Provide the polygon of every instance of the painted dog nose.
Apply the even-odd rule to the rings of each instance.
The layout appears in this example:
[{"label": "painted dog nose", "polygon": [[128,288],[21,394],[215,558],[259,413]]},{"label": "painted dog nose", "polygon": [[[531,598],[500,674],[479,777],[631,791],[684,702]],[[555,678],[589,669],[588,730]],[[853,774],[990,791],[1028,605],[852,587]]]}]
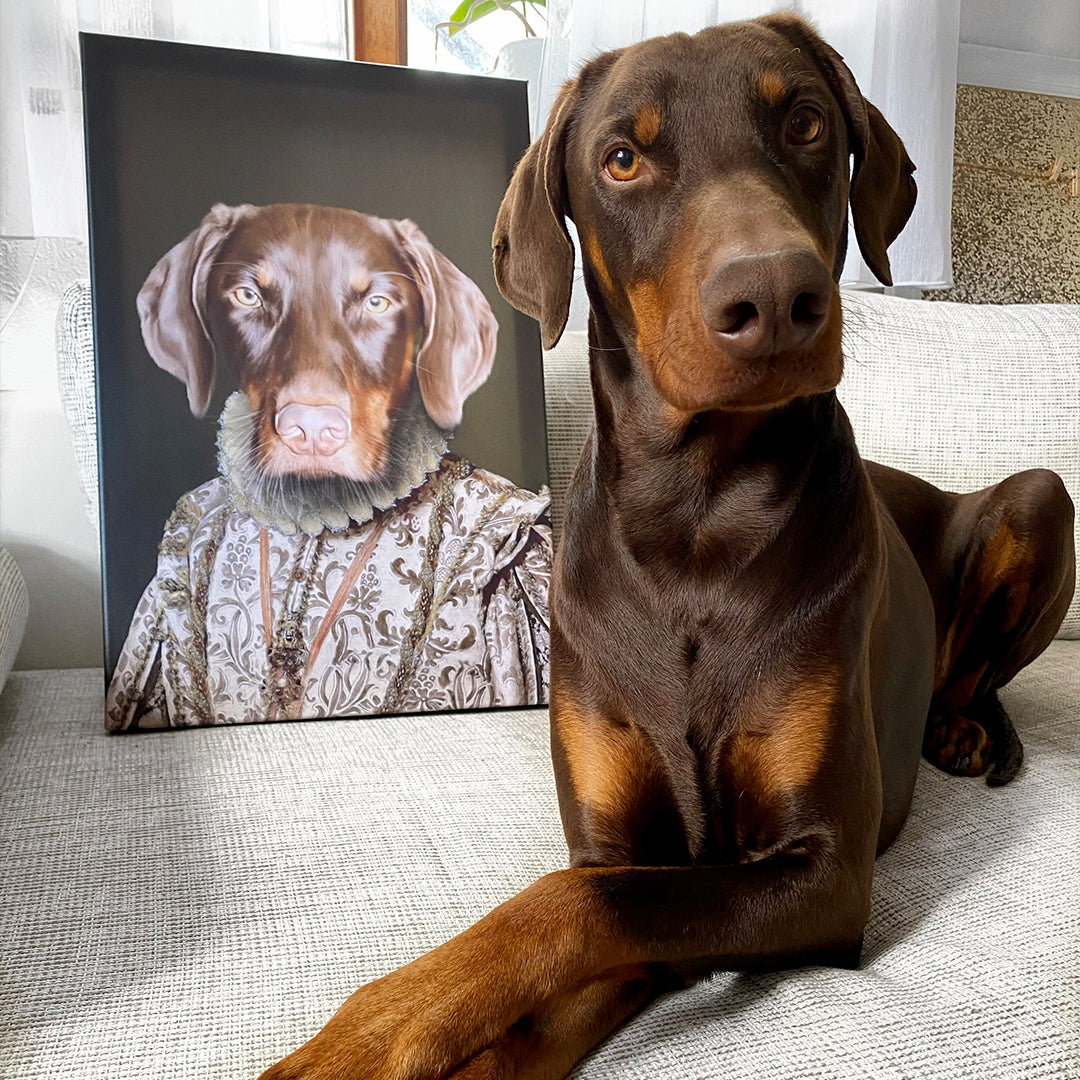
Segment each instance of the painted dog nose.
[{"label": "painted dog nose", "polygon": [[341,408],[331,405],[310,405],[299,403],[290,403],[278,411],[275,417],[275,429],[280,439],[291,452],[300,455],[325,456],[332,455],[344,445],[351,431],[350,419]]},{"label": "painted dog nose", "polygon": [[807,247],[770,253],[736,256],[721,263],[699,288],[705,324],[717,333],[725,350],[736,359],[752,360],[780,353],[806,349],[812,344],[825,324],[831,303],[834,286],[830,273],[816,253]]}]

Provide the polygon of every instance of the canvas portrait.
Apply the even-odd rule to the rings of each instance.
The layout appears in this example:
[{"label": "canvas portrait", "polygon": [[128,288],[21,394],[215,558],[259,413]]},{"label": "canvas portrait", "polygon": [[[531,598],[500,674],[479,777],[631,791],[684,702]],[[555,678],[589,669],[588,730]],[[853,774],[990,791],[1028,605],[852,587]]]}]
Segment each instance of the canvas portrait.
[{"label": "canvas portrait", "polygon": [[527,140],[523,87],[481,79],[86,35],[84,44],[99,409],[107,668],[106,725],[115,730],[530,705],[547,702],[551,537],[540,358],[535,331],[501,301],[492,277],[489,237],[502,186]]}]

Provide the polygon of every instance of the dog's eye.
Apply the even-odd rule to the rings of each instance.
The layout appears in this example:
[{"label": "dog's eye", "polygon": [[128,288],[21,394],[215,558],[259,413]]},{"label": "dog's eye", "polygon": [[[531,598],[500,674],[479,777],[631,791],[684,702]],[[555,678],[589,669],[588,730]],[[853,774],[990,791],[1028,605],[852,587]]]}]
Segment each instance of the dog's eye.
[{"label": "dog's eye", "polygon": [[255,290],[247,286],[239,286],[233,290],[231,294],[232,298],[239,306],[247,308],[253,308],[261,305],[261,297]]},{"label": "dog's eye", "polygon": [[809,106],[800,106],[793,111],[788,119],[787,135],[788,141],[800,145],[806,145],[818,139],[822,132],[824,125],[824,119],[818,110]]},{"label": "dog's eye", "polygon": [[376,294],[368,296],[365,303],[368,310],[376,314],[380,314],[388,311],[391,306],[391,302],[387,297]]},{"label": "dog's eye", "polygon": [[605,161],[605,170],[612,179],[619,181],[628,181],[638,175],[641,163],[640,155],[628,147],[618,147],[609,154]]}]

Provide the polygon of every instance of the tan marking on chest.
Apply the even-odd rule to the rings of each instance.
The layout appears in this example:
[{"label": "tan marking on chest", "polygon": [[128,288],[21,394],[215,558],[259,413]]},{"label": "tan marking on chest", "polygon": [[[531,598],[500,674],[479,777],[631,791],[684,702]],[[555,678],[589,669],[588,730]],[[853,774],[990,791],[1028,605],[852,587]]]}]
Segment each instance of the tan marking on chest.
[{"label": "tan marking on chest", "polygon": [[658,105],[652,104],[641,108],[635,117],[633,129],[634,137],[641,146],[646,147],[655,141],[660,129],[662,121],[662,115]]},{"label": "tan marking on chest", "polygon": [[732,776],[736,783],[754,792],[759,799],[768,799],[806,786],[813,781],[829,744],[839,695],[840,673],[835,669],[827,669],[806,679],[791,691],[765,691],[753,707],[753,714],[732,739],[729,761]]},{"label": "tan marking on chest", "polygon": [[1020,546],[1014,534],[1004,521],[992,535],[986,545],[980,568],[980,575],[990,588],[1009,577],[1019,560]]},{"label": "tan marking on chest", "polygon": [[562,696],[552,701],[552,711],[556,730],[564,751],[571,782],[577,800],[600,814],[615,817],[623,813],[636,797],[642,786],[655,777],[660,769],[654,750],[640,730],[636,726],[618,724]]},{"label": "tan marking on chest", "polygon": [[1031,551],[1013,532],[1007,523],[1003,521],[987,543],[980,572],[983,585],[980,606],[986,602],[1001,585],[1008,584],[1008,601],[1006,615],[1006,630],[1014,628],[1028,599],[1030,591],[1033,560]]},{"label": "tan marking on chest", "polygon": [[759,88],[765,99],[772,105],[779,105],[783,100],[787,92],[786,84],[778,72],[769,70],[763,73],[758,80]]}]

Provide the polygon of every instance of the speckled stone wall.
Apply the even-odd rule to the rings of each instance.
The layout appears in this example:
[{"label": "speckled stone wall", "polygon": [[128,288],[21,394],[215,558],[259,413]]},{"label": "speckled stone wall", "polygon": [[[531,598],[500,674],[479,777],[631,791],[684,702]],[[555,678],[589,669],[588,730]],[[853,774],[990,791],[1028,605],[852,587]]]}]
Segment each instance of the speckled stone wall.
[{"label": "speckled stone wall", "polygon": [[[989,303],[1080,302],[1080,197],[1069,197],[1069,171],[1080,165],[1080,100],[959,84],[957,102],[952,224],[954,288],[924,293],[926,298]],[[1041,178],[1058,155],[1063,158],[1062,180],[1047,186]]]}]

